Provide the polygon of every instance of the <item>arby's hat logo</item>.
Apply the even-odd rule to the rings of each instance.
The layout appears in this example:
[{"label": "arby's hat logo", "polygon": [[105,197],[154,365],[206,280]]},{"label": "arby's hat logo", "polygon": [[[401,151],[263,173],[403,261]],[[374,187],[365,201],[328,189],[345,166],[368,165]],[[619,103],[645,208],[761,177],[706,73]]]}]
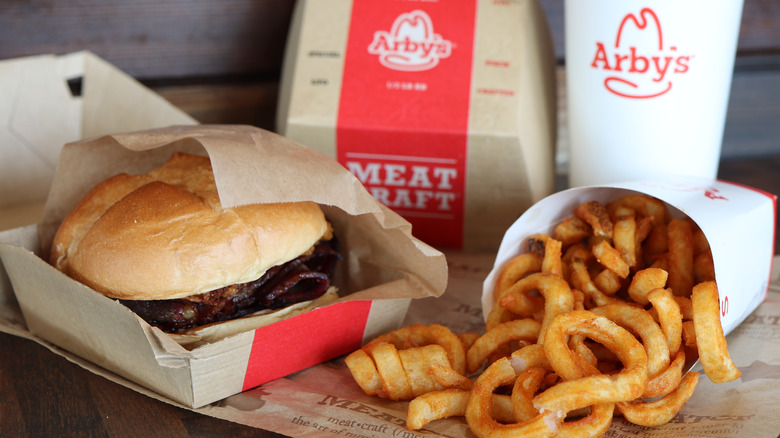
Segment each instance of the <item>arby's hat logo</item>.
[{"label": "arby's hat logo", "polygon": [[435,33],[431,17],[423,10],[414,10],[410,12],[403,13],[396,18],[389,32],[381,30],[375,32],[373,40],[368,47],[368,53],[379,56],[379,62],[384,66],[390,69],[402,71],[422,71],[431,69],[439,64],[440,59],[449,57],[452,51],[452,42]]},{"label": "arby's hat logo", "polygon": [[608,73],[603,83],[606,89],[616,95],[627,98],[644,99],[659,97],[673,89],[673,80],[689,71],[692,55],[680,54],[677,46],[669,43],[665,40],[661,21],[654,10],[646,7],[640,10],[638,14],[627,13],[618,26],[614,44],[597,41],[595,53],[590,66]]}]

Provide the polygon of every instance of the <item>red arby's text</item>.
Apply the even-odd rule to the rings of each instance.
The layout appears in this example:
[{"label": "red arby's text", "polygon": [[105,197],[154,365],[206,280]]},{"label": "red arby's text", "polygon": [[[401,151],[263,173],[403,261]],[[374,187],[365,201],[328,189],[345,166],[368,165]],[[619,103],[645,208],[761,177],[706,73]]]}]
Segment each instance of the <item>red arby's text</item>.
[{"label": "red arby's text", "polygon": [[[687,73],[690,69],[691,54],[680,54],[677,45],[666,45],[661,20],[652,8],[642,8],[638,14],[630,13],[626,14],[617,28],[614,44],[608,44],[602,41],[595,41],[596,48],[590,67],[610,73],[604,80],[604,87],[612,93],[622,97],[640,99],[657,97],[665,94],[672,89],[674,76]],[[650,33],[641,39],[642,44],[635,42],[642,33]]]}]

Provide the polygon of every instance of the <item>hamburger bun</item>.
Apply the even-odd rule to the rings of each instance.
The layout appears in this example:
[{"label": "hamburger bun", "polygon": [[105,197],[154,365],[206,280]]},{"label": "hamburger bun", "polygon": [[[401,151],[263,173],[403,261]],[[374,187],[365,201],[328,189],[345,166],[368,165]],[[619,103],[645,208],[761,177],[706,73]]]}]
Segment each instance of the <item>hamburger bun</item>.
[{"label": "hamburger bun", "polygon": [[232,285],[256,280],[273,267],[292,260],[308,251],[319,241],[331,238],[331,228],[319,206],[312,202],[243,205],[232,208],[222,208],[208,157],[175,153],[165,165],[144,175],[121,174],[107,180],[91,190],[63,221],[53,241],[49,262],[70,277],[109,297],[125,300],[164,300],[188,297]]}]

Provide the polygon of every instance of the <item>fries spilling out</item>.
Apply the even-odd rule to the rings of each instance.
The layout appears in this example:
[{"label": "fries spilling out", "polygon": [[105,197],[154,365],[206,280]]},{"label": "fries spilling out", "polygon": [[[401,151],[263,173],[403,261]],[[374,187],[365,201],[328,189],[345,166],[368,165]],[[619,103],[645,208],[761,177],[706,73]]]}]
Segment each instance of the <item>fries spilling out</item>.
[{"label": "fries spilling out", "polygon": [[720,319],[719,299],[710,248],[700,229],[690,219],[672,217],[664,202],[644,194],[627,195],[607,204],[592,201],[581,204],[549,234],[528,236],[526,249],[503,265],[495,281],[495,305],[487,317],[485,333],[455,333],[442,325],[412,325],[378,337],[345,358],[355,381],[366,393],[393,400],[409,400],[407,428],[417,430],[440,418],[463,416],[476,436],[589,437],[604,436],[615,415],[640,426],[660,426],[675,418],[692,395],[700,377],[698,372],[685,373],[686,365],[700,358],[706,376],[715,383],[734,381],[742,375],[729,356]]}]

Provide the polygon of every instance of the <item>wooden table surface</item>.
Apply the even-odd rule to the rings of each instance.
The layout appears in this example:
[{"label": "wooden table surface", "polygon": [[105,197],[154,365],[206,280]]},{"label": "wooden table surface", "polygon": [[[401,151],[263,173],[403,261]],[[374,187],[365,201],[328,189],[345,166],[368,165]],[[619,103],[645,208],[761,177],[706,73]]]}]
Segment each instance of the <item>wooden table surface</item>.
[{"label": "wooden table surface", "polygon": [[[34,342],[0,332],[0,437],[53,437],[57,436],[114,437],[277,437],[281,435],[206,416],[153,399],[98,376],[72,363]],[[720,176],[724,179],[753,186],[775,194],[780,193],[780,156],[759,159],[729,160],[722,163]],[[780,252],[776,239],[775,251]]]}]

